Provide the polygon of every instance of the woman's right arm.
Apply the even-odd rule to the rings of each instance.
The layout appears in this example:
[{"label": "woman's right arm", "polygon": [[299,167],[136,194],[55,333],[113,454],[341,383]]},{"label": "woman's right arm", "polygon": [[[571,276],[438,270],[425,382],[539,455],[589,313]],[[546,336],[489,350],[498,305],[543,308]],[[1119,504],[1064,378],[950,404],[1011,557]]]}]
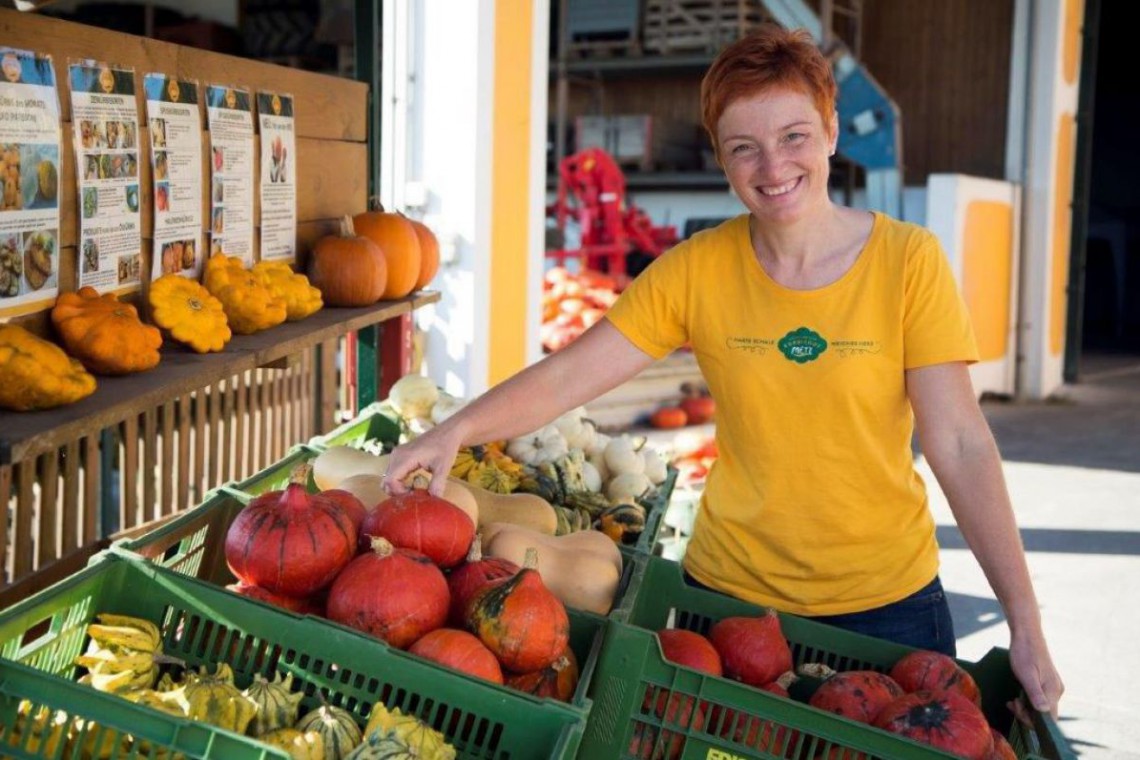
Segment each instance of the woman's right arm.
[{"label": "woman's right arm", "polygon": [[440,496],[457,452],[461,446],[514,437],[533,431],[571,409],[588,402],[639,373],[653,362],[654,358],[637,347],[606,319],[602,319],[572,343],[492,388],[434,429],[393,450],[385,483],[390,493],[401,493],[407,490],[402,480],[410,473],[421,468],[444,477],[433,477],[429,490]]}]

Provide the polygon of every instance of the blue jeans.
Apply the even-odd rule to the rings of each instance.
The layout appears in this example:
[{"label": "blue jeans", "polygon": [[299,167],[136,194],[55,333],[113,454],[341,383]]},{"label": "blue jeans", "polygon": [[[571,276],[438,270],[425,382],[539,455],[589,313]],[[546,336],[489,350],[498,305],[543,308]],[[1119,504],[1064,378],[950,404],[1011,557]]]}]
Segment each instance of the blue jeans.
[{"label": "blue jeans", "polygon": [[[806,618],[814,621],[915,648],[936,651],[954,657],[956,653],[955,633],[948,603],[939,578],[937,575],[928,585],[902,600],[873,609],[860,612]],[[690,586],[718,593],[722,593],[701,583],[684,571],[684,581]]]}]

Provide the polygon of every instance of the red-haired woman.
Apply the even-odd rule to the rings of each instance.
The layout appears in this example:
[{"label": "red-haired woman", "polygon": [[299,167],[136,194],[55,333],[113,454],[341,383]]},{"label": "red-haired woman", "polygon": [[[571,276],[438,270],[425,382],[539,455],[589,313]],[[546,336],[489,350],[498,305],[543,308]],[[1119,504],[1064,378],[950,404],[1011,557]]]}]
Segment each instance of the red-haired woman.
[{"label": "red-haired woman", "polygon": [[458,446],[524,434],[614,387],[686,343],[691,345],[719,410],[716,431],[719,459],[711,470],[684,564],[690,582],[749,601],[912,646],[953,654],[956,640],[939,577],[938,549],[924,484],[915,470],[910,444],[914,429],[964,535],[996,593],[1011,627],[1011,664],[1035,707],[1054,712],[1063,688],[1046,646],[1040,616],[992,434],[977,404],[967,366],[978,358],[969,318],[938,240],[924,228],[834,203],[828,195],[829,157],[835,153],[838,133],[833,72],[806,32],[766,27],[727,47],[708,70],[701,87],[702,116],[719,161],[747,213],[694,236],[660,257],[637,278],[603,319],[572,344],[497,386],[424,436],[394,451],[389,489],[402,491],[401,478],[418,466],[447,474]]}]

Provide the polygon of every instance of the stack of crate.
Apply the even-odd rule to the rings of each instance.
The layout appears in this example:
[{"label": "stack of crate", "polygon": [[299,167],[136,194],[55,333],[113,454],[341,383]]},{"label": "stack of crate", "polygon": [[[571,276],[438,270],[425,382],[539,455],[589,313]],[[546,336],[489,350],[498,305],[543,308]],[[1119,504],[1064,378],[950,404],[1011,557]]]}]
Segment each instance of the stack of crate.
[{"label": "stack of crate", "polygon": [[646,51],[663,54],[692,53],[715,53],[769,18],[759,0],[646,0],[643,33],[643,46]]}]

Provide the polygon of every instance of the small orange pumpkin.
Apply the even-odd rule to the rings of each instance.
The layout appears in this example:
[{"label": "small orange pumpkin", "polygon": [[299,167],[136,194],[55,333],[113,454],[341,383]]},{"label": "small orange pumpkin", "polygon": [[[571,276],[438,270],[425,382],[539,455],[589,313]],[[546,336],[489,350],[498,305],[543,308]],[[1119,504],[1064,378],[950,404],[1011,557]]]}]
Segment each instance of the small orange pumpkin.
[{"label": "small orange pumpkin", "polygon": [[88,370],[97,374],[117,375],[149,370],[158,364],[160,359],[159,349],[162,343],[161,333],[156,327],[142,323],[134,306],[120,301],[114,294],[100,295],[93,287],[85,286],[76,292],[60,294],[51,313],[51,320],[69,354],[79,359]]},{"label": "small orange pumpkin", "polygon": [[352,220],[357,234],[367,237],[381,249],[387,264],[387,281],[382,297],[386,300],[403,298],[415,289],[420,276],[421,266],[420,242],[412,223],[401,214],[385,212],[377,199],[373,199],[369,211],[356,215]]},{"label": "small orange pumpkin", "polygon": [[345,215],[342,221],[340,234],[326,236],[318,241],[312,253],[309,269],[309,280],[321,292],[324,302],[331,306],[356,307],[373,304],[383,297],[388,279],[388,269],[385,255],[376,243],[366,237],[356,234],[353,219]]},{"label": "small orange pumpkin", "polygon": [[440,254],[438,240],[432,231],[424,223],[409,219],[419,241],[421,258],[420,271],[414,290],[418,291],[427,286],[437,273],[440,265]]}]

